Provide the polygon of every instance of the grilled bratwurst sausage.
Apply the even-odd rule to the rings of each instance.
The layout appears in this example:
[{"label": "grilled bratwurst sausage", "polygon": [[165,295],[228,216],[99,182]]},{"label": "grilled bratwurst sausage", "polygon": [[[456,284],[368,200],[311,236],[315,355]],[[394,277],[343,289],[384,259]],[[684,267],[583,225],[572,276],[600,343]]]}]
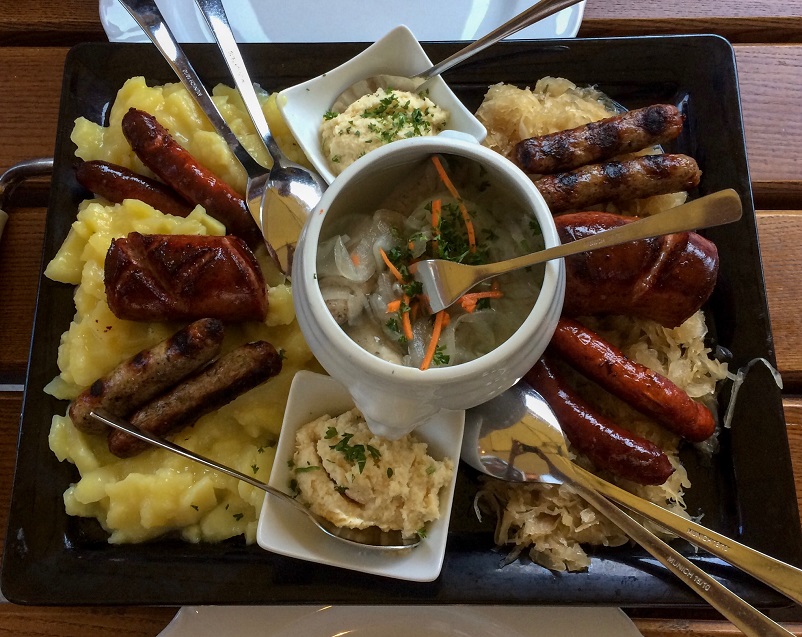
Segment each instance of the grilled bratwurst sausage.
[{"label": "grilled bratwurst sausage", "polygon": [[[576,316],[599,314],[627,314],[655,320],[667,327],[676,327],[696,312],[709,297],[715,286],[718,270],[718,254],[715,244],[695,233],[686,232],[633,242],[566,257],[566,290],[563,315]],[[561,240],[564,244],[635,220],[635,218],[601,212],[583,212],[556,216],[555,223]]]},{"label": "grilled bratwurst sausage", "polygon": [[126,199],[137,199],[166,214],[185,217],[193,210],[193,206],[179,196],[174,190],[162,183],[138,174],[122,166],[102,161],[88,161],[80,163],[76,170],[76,178],[83,187],[113,203],[120,203]]},{"label": "grilled bratwurst sausage", "polygon": [[516,145],[513,158],[523,170],[529,173],[544,174],[568,171],[587,164],[596,163],[616,156],[641,150],[645,148],[670,141],[680,135],[685,118],[674,105],[653,105],[571,129],[523,140]]},{"label": "grilled bratwurst sausage", "polygon": [[715,421],[709,409],[689,396],[686,392],[662,375],[630,359],[620,350],[586,327],[571,319],[561,318],[549,346],[573,368],[628,404],[641,413],[651,418],[671,431],[693,442],[700,442],[710,437],[715,431]]},{"label": "grilled bratwurst sausage", "polygon": [[183,197],[194,204],[202,205],[209,214],[223,223],[229,233],[241,237],[253,249],[263,243],[262,234],[251,215],[243,198],[228,185],[198,163],[185,149],[175,142],[166,129],[152,116],[142,111],[131,108],[122,119],[122,131],[134,151],[143,163],[163,181],[172,187]]},{"label": "grilled bratwurst sausage", "polygon": [[[282,366],[282,357],[269,342],[258,341],[246,344],[228,353],[196,375],[144,406],[131,416],[130,422],[139,429],[161,437],[178,431],[193,424],[204,415],[219,408],[235,399],[239,395],[260,384],[279,373]],[[109,450],[116,456],[124,458],[134,456],[150,445],[120,430],[110,430],[108,440]]]},{"label": "grilled bratwurst sausage", "polygon": [[113,240],[105,260],[105,288],[109,307],[117,318],[144,321],[177,321],[192,320],[202,317],[212,317],[227,321],[265,320],[267,308],[265,284],[258,262],[242,240],[233,236],[161,235],[144,235],[134,232],[125,237]]},{"label": "grilled bratwurst sausage", "polygon": [[679,192],[695,188],[699,184],[701,173],[695,160],[685,155],[669,154],[643,156],[627,160],[588,165],[569,172],[541,177],[534,182],[553,213],[579,209],[605,202],[633,200],[656,195]]},{"label": "grilled bratwurst sausage", "polygon": [[106,427],[88,416],[92,410],[103,409],[116,416],[127,417],[137,409],[203,366],[218,355],[222,344],[224,328],[221,321],[207,318],[194,322],[152,348],[144,350],[119,365],[103,378],[97,380],[71,403],[68,413],[75,427],[86,433],[103,433]]},{"label": "grilled bratwurst sausage", "polygon": [[575,449],[588,457],[598,469],[606,470],[620,477],[646,485],[663,484],[673,472],[674,468],[666,454],[653,443],[620,427],[604,416],[598,413],[573,390],[546,355],[525,375],[525,379],[541,394],[554,411],[564,432]]}]

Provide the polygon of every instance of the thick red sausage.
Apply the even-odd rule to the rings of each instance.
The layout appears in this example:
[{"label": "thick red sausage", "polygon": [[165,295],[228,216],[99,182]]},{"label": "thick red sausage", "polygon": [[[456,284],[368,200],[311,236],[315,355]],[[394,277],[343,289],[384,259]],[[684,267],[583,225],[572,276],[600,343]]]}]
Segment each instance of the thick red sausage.
[{"label": "thick red sausage", "polygon": [[103,378],[97,380],[71,403],[68,413],[74,425],[80,430],[87,433],[104,433],[105,427],[89,416],[90,411],[102,408],[115,416],[128,417],[135,410],[200,368],[219,354],[225,330],[221,321],[214,319],[202,319],[189,325],[155,346],[142,351],[119,365]]},{"label": "thick red sausage", "polygon": [[76,170],[76,177],[79,183],[87,189],[113,203],[120,203],[126,199],[137,199],[166,214],[186,217],[195,207],[182,198],[171,188],[160,182],[143,176],[121,166],[103,161],[87,161],[80,163]]},{"label": "thick red sausage", "polygon": [[[673,234],[592,251],[566,257],[566,290],[563,315],[576,316],[600,314],[626,314],[655,320],[667,327],[676,327],[696,312],[707,300],[715,287],[719,262],[716,246],[695,232]],[[565,243],[633,221],[635,218],[600,212],[583,212],[556,216],[555,222],[561,241]]]},{"label": "thick red sausage", "polygon": [[109,307],[117,318],[144,321],[177,321],[192,320],[202,317],[212,317],[227,321],[264,321],[267,309],[267,298],[264,279],[255,257],[242,240],[233,236],[163,235],[144,235],[133,232],[126,237],[113,240],[105,259],[104,282]]},{"label": "thick red sausage", "polygon": [[671,431],[693,442],[700,442],[710,437],[715,431],[715,421],[709,409],[693,399],[683,390],[667,378],[630,359],[620,350],[589,329],[577,322],[563,317],[559,321],[549,346],[563,358],[568,364],[641,413],[650,417]]},{"label": "thick red sausage", "polygon": [[[225,355],[199,373],[143,407],[130,418],[130,422],[139,429],[161,437],[178,431],[193,424],[204,415],[219,408],[235,399],[239,395],[275,376],[281,371],[282,357],[269,342],[258,341],[243,345]],[[111,452],[118,457],[132,457],[147,448],[149,444],[119,430],[110,430],[107,444]]]},{"label": "thick red sausage", "polygon": [[227,184],[197,162],[185,149],[175,142],[166,129],[152,116],[142,111],[131,108],[122,119],[122,131],[134,151],[144,164],[188,201],[203,206],[210,215],[223,223],[229,233],[241,237],[253,250],[264,242],[261,232],[252,217],[243,198]]},{"label": "thick red sausage", "polygon": [[598,469],[606,470],[620,477],[646,485],[662,485],[675,470],[665,453],[653,443],[618,426],[592,408],[573,391],[548,357],[544,356],[526,375],[525,379],[538,391],[553,409],[564,432],[575,449],[588,457]]},{"label": "thick red sausage", "polygon": [[695,159],[684,155],[661,154],[641,156],[633,159],[583,166],[572,171],[542,177],[534,182],[553,213],[582,209],[600,203],[638,199],[656,195],[685,191],[697,187],[702,176]]},{"label": "thick red sausage", "polygon": [[571,170],[584,165],[610,159],[616,156],[641,150],[650,146],[666,143],[680,135],[685,118],[674,105],[659,104],[634,110],[572,129],[523,140],[516,145],[514,157],[520,167],[528,173],[546,174]]}]

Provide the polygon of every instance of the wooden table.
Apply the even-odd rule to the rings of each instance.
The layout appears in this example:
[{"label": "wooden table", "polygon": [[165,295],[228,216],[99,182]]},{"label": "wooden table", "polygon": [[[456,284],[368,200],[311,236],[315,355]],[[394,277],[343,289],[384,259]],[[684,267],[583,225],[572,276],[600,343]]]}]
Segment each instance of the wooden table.
[{"label": "wooden table", "polygon": [[[702,0],[694,3],[681,0],[590,0],[579,35],[588,37],[683,33],[718,33],[735,43],[744,114],[748,152],[778,365],[785,381],[784,406],[798,492],[802,494],[802,318],[798,308],[802,292],[802,114],[802,0]],[[0,23],[0,171],[21,160],[53,155],[62,68],[69,46],[84,41],[106,40],[99,21],[96,0],[74,0],[68,3],[52,0],[3,2]],[[0,249],[0,280],[3,292],[0,316],[0,384],[23,383],[32,324],[45,215],[46,188],[26,187],[13,196],[14,210]],[[112,633],[133,637],[157,635],[176,612],[170,608],[39,608],[1,604],[0,609],[0,635],[20,637],[40,635],[93,637]],[[15,456],[16,435],[22,400],[19,392],[0,392],[0,530],[6,527]],[[634,621],[645,637],[706,637],[741,634],[724,621],[645,617],[639,612]],[[779,616],[795,634],[802,635],[802,614],[789,612]]]}]

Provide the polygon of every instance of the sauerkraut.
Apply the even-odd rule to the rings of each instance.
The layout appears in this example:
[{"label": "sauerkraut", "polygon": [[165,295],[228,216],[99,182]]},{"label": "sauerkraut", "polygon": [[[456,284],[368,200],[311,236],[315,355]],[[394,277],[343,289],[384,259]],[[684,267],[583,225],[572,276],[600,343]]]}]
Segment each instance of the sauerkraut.
[{"label": "sauerkraut", "polygon": [[[581,544],[612,546],[626,542],[626,537],[566,486],[511,483],[487,478],[477,497],[477,506],[497,513],[496,544],[510,548],[509,561],[526,551],[535,562],[554,570],[582,570],[591,563]],[[618,347],[629,357],[666,376],[691,396],[712,408],[714,415],[717,383],[728,376],[727,365],[716,360],[704,341],[707,330],[704,313],[700,311],[676,328],[668,329],[653,321],[621,316],[599,318],[582,316],[581,321]],[[576,127],[613,114],[613,103],[594,88],[579,88],[568,80],[557,78],[542,78],[532,90],[501,84],[490,87],[476,115],[489,130],[485,145],[508,157],[518,142],[529,137]],[[572,373],[572,382],[583,396],[618,424],[654,442],[666,452],[676,470],[664,485],[645,486],[600,473],[603,478],[685,517],[684,491],[692,486],[678,456],[680,439],[578,374]],[[604,208],[612,212],[641,215],[653,213],[683,203],[686,192]],[[702,454],[716,451],[716,436],[698,445]],[[596,471],[586,458],[578,456],[574,460],[587,469]],[[664,531],[653,526],[652,530],[665,535]]]}]

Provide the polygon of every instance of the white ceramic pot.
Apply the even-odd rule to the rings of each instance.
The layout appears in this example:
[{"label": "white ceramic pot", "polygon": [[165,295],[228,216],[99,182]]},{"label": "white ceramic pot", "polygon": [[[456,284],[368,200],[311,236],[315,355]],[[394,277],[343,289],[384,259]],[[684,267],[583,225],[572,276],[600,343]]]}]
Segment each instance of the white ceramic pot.
[{"label": "white ceramic pot", "polygon": [[553,333],[562,308],[565,286],[565,274],[563,260],[548,261],[540,294],[532,310],[521,326],[509,339],[487,354],[475,360],[450,367],[432,368],[424,371],[387,362],[367,352],[345,334],[332,317],[320,293],[316,273],[317,250],[323,224],[334,216],[362,208],[368,213],[376,208],[385,193],[414,167],[436,153],[456,155],[476,161],[486,168],[490,180],[524,210],[530,210],[539,224],[547,247],[560,244],[550,210],[530,179],[507,159],[475,142],[444,133],[436,137],[402,140],[372,151],[347,168],[326,191],[318,207],[308,219],[297,246],[292,272],[294,304],[299,324],[314,355],[330,375],[348,387],[355,404],[361,410],[374,434],[396,438],[414,429],[442,409],[463,410],[489,400],[515,384],[540,357]]}]

